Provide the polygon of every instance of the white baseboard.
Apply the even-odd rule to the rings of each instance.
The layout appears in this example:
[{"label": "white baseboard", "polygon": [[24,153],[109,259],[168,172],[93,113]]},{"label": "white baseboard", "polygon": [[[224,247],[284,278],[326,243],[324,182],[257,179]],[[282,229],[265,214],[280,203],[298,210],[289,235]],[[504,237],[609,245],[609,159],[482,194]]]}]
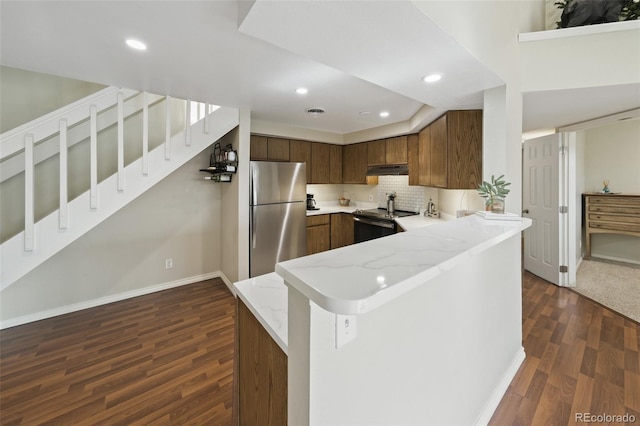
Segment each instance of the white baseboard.
[{"label": "white baseboard", "polygon": [[219,270],[214,272],[198,275],[134,290],[68,305],[52,309],[18,317],[0,321],[0,330],[41,320],[77,311],[148,294],[215,278],[221,278],[232,294],[237,297],[232,284],[224,274]]},{"label": "white baseboard", "polygon": [[591,257],[596,258],[614,261],[621,262],[625,263],[640,264],[640,261],[633,259],[629,259],[621,258],[613,256],[602,255],[597,253],[592,252]]},{"label": "white baseboard", "polygon": [[526,355],[523,346],[517,352],[511,364],[501,380],[495,388],[485,406],[476,420],[475,425],[487,425],[494,413],[521,365],[525,359]]}]

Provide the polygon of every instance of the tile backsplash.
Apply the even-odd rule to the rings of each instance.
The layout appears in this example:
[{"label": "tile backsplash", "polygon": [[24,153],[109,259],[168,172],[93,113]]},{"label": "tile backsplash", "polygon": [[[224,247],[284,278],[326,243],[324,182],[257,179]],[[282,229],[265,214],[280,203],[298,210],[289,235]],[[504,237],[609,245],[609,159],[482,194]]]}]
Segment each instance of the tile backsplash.
[{"label": "tile backsplash", "polygon": [[418,186],[408,186],[408,176],[380,176],[378,181],[377,196],[378,206],[382,208],[386,208],[387,198],[387,193],[396,192],[395,207],[398,210],[413,211],[424,210],[430,196],[433,201],[437,203],[437,190],[435,189]]}]

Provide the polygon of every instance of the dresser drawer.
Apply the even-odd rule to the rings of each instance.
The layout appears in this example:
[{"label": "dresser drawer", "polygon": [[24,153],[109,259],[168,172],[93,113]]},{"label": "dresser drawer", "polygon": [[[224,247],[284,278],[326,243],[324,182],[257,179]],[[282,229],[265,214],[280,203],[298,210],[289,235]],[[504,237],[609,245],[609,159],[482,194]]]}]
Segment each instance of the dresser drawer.
[{"label": "dresser drawer", "polygon": [[617,213],[627,215],[629,216],[640,215],[640,206],[636,207],[630,206],[623,206],[601,205],[594,205],[590,204],[588,208],[589,213],[597,212],[602,213]]},{"label": "dresser drawer", "polygon": [[605,222],[618,222],[634,224],[640,224],[640,215],[636,216],[619,215],[607,214],[599,214],[589,213],[589,220],[592,224],[594,221]]},{"label": "dresser drawer", "polygon": [[590,229],[620,231],[634,233],[640,233],[640,223],[636,224],[630,223],[608,222],[590,222],[589,225]]},{"label": "dresser drawer", "polygon": [[640,198],[636,197],[617,197],[614,195],[610,196],[589,196],[588,199],[590,204],[595,205],[605,205],[628,206],[633,206],[640,207]]}]

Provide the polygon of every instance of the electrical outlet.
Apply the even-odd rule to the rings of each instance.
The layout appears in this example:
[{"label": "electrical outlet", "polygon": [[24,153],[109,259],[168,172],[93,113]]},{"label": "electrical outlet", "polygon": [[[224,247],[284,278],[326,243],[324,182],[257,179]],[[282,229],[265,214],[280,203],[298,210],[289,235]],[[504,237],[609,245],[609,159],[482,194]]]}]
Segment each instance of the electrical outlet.
[{"label": "electrical outlet", "polygon": [[171,258],[167,258],[169,259],[165,259],[165,269],[172,269],[173,267],[173,259]]},{"label": "electrical outlet", "polygon": [[350,341],[356,338],[356,315],[347,315],[335,314],[335,348],[338,349],[340,348]]},{"label": "electrical outlet", "polygon": [[373,200],[373,195],[370,194],[368,197],[368,199],[371,203]]}]

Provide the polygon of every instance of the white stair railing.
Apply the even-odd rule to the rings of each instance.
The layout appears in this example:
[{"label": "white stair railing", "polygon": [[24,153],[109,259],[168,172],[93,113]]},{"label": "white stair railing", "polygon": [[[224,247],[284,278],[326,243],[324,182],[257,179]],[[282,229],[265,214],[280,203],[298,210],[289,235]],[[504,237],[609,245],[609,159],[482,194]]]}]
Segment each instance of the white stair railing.
[{"label": "white stair railing", "polygon": [[[0,135],[0,160],[3,166],[8,165],[9,171],[3,173],[2,180],[25,171],[25,231],[4,242],[1,248],[0,290],[5,288],[122,207],[239,124],[238,110],[205,105],[188,100],[185,117],[185,129],[172,138],[170,98],[131,90],[110,87],[15,129]],[[34,213],[34,168],[37,163],[59,153],[59,209],[36,223]],[[90,151],[90,186],[86,193],[69,202],[67,189],[68,155],[70,144],[87,138],[87,133],[69,138],[69,129],[76,124],[82,126],[87,122]],[[98,184],[97,136],[100,129],[110,126],[115,121],[117,125],[117,169],[115,174]],[[124,120],[128,115],[142,111],[141,158],[124,167]],[[166,123],[164,144],[149,152],[149,105],[165,99]],[[115,107],[115,117],[105,118],[99,123],[98,113]],[[210,135],[210,117],[214,113],[216,121],[215,132]],[[44,152],[35,156],[34,146],[41,144]],[[53,135],[58,135],[58,142],[53,150],[51,140]],[[70,226],[69,217],[74,217],[74,226]],[[198,112],[194,120],[193,105]],[[16,165],[17,161],[23,164],[22,170]],[[203,123],[197,126],[195,120]]]}]

